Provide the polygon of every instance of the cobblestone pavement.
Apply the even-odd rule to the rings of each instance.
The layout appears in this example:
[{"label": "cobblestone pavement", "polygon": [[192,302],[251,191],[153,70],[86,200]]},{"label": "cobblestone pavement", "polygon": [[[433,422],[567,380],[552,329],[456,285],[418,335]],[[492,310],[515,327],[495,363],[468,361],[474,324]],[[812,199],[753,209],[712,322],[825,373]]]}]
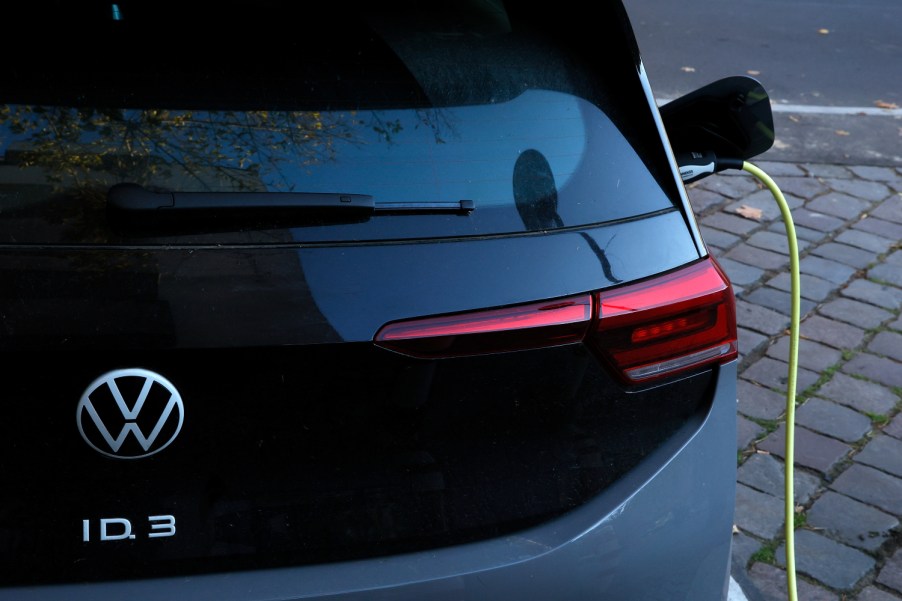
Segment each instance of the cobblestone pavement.
[{"label": "cobblestone pavement", "polygon": [[[902,600],[902,371],[902,170],[880,167],[756,162],[779,184],[792,208],[801,253],[802,317],[795,442],[796,560],[800,600]],[[750,173],[726,172],[689,186],[689,193],[705,240],[732,280],[736,293],[741,358],[738,388],[738,472],[732,573],[750,601],[786,599],[783,536],[783,468],[789,315],[790,307],[787,243],[779,210],[771,195]],[[748,208],[761,210],[761,219],[743,217]]]}]

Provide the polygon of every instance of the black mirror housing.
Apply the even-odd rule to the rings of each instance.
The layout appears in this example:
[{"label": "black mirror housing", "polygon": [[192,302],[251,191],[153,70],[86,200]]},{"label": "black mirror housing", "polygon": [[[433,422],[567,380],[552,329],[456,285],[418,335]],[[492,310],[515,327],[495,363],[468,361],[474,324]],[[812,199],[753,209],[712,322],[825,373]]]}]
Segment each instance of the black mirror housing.
[{"label": "black mirror housing", "polygon": [[775,138],[773,118],[768,94],[757,80],[746,76],[734,76],[716,81],[664,105],[660,110],[665,129],[675,154],[698,152],[712,152],[719,158],[729,160],[746,160],[763,153],[772,147]]}]

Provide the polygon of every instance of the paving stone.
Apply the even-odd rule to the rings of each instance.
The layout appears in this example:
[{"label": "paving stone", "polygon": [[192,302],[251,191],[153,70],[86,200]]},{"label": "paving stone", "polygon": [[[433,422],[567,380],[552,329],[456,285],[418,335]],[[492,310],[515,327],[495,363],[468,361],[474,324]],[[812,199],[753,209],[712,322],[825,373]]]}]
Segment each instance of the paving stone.
[{"label": "paving stone", "polygon": [[[795,538],[796,571],[807,575],[835,589],[850,590],[865,576],[874,569],[876,562],[873,558],[856,549],[849,547],[809,530],[796,530]],[[785,546],[781,545],[776,554],[777,563],[781,566],[785,564]]]},{"label": "paving stone", "polygon": [[902,316],[899,317],[899,318],[889,324],[888,323],[888,327],[893,329],[895,330],[902,331]]},{"label": "paving stone", "polygon": [[[836,291],[839,286],[829,281],[807,274],[800,274],[799,284],[800,284],[800,298],[816,301],[823,301]],[[767,282],[768,285],[787,292],[791,292],[791,277],[789,273],[784,272],[779,274]]]},{"label": "paving stone", "polygon": [[806,176],[806,171],[796,164],[777,161],[765,161],[757,162],[756,160],[756,165],[767,173],[772,177],[777,177],[784,178],[800,178]]},{"label": "paving stone", "polygon": [[818,396],[830,399],[864,413],[889,414],[900,400],[890,389],[879,384],[855,378],[838,372],[816,392]]},{"label": "paving stone", "polygon": [[856,374],[884,385],[892,387],[902,387],[902,371],[899,364],[893,360],[866,353],[861,353],[853,358],[841,367],[842,371],[851,374]]},{"label": "paving stone", "polygon": [[731,283],[735,285],[747,286],[756,283],[764,274],[764,270],[756,267],[735,261],[725,257],[718,257],[718,262],[725,272]]},{"label": "paving stone", "polygon": [[887,253],[893,245],[895,241],[875,234],[862,231],[858,229],[848,229],[836,236],[835,241],[879,254]]},{"label": "paving stone", "polygon": [[902,265],[902,250],[895,250],[889,254],[886,258],[886,262],[891,263],[897,265]]},{"label": "paving stone", "polygon": [[782,531],[784,522],[783,518],[784,504],[780,499],[752,489],[740,483],[737,485],[734,523],[740,528],[760,538],[769,539],[773,538]]},{"label": "paving stone", "polygon": [[877,583],[902,593],[902,549],[898,549],[893,555],[884,565],[876,579]]},{"label": "paving stone", "polygon": [[897,195],[886,200],[878,207],[871,212],[871,216],[875,217],[896,223],[902,224],[902,195]]},{"label": "paving stone", "polygon": [[[868,345],[868,350],[874,353],[886,356],[887,357],[902,362],[902,334],[890,331],[882,331],[877,334]],[[896,368],[902,370],[902,364]]]},{"label": "paving stone", "polygon": [[756,539],[741,532],[734,534],[732,538],[731,555],[732,565],[734,568],[738,566],[745,570],[753,554],[761,548],[761,542]]},{"label": "paving stone", "polygon": [[898,176],[892,168],[875,166],[850,166],[849,168],[854,174],[860,178],[867,180],[888,182],[898,178]]},{"label": "paving stone", "polygon": [[856,598],[857,601],[900,601],[900,597],[893,595],[873,586],[868,586],[861,591]]},{"label": "paving stone", "polygon": [[[816,178],[808,177],[784,177],[779,178],[779,186],[784,195],[789,194],[793,196],[809,200],[826,193],[829,192],[829,188],[822,182]],[[771,197],[771,202],[776,205],[775,201]]]},{"label": "paving stone", "polygon": [[869,442],[854,458],[856,462],[868,465],[902,478],[902,441],[885,435],[878,435]]},{"label": "paving stone", "polygon": [[811,251],[814,255],[841,263],[857,269],[862,269],[876,262],[878,258],[877,253],[840,243],[832,242],[819,246]]},{"label": "paving stone", "polygon": [[785,412],[786,404],[785,394],[778,393],[768,388],[754,384],[744,379],[740,379],[737,383],[738,409],[741,414],[757,419],[774,420],[781,416]]},{"label": "paving stone", "polygon": [[[761,211],[761,222],[767,222],[778,220],[782,220],[782,216],[780,208],[769,190],[760,190],[726,206],[725,211],[732,214],[742,214],[738,211],[743,207],[755,208]],[[791,210],[798,208],[804,205],[804,200],[789,193],[783,189],[785,199]]]},{"label": "paving stone", "polygon": [[789,264],[789,259],[787,255],[782,254],[754,247],[746,243],[742,243],[728,251],[724,256],[739,262],[762,268],[766,270],[773,269],[781,269]]},{"label": "paving stone", "polygon": [[853,174],[847,167],[838,165],[826,164],[805,164],[803,167],[811,176],[819,178],[842,178],[851,179]]},{"label": "paving stone", "polygon": [[811,255],[808,255],[800,260],[800,272],[809,274],[839,284],[844,284],[855,274],[856,269],[850,266],[831,260]]},{"label": "paving stone", "polygon": [[[752,455],[738,468],[737,477],[738,482],[780,499],[784,499],[785,487],[784,463],[768,454],[757,453]],[[793,472],[794,494],[794,499],[797,504],[807,504],[811,497],[820,486],[820,479],[812,474],[795,468]]]},{"label": "paving stone", "polygon": [[[851,447],[834,439],[815,433],[805,428],[796,426],[795,431],[794,464],[812,469],[825,474],[829,473],[839,462],[845,458],[851,449]],[[785,459],[785,424],[781,424],[779,428],[769,435],[756,446],[760,449],[767,451],[777,456]]]},{"label": "paving stone", "polygon": [[862,464],[854,463],[841,473],[829,487],[834,490],[880,509],[887,513],[898,516],[902,514],[902,482],[899,478]]},{"label": "paving stone", "polygon": [[[787,597],[787,578],[784,570],[768,564],[756,563],[749,570],[749,579],[757,589],[757,594],[750,599],[765,601],[785,601]],[[796,586],[799,599],[805,601],[839,601],[839,597],[830,591],[812,584],[797,577]]]},{"label": "paving stone", "polygon": [[774,200],[774,198],[768,190],[760,190],[756,193],[745,197],[724,207],[724,211],[731,215],[741,215],[740,211],[746,208],[758,209],[761,213],[761,218],[756,221],[761,224],[765,224],[780,218],[780,208]]},{"label": "paving stone", "polygon": [[704,226],[700,226],[700,230],[703,239],[708,246],[715,247],[721,249],[727,249],[738,243],[741,239],[739,236],[720,230]]},{"label": "paving stone", "polygon": [[902,307],[902,289],[895,287],[862,279],[855,279],[842,292],[843,295],[893,311]]},{"label": "paving stone", "polygon": [[741,357],[745,357],[751,353],[755,352],[767,342],[768,338],[763,335],[744,328],[738,328],[738,336],[739,352]]},{"label": "paving stone", "polygon": [[[756,289],[744,295],[744,299],[748,301],[774,310],[782,313],[788,316],[791,314],[791,293],[766,286]],[[800,314],[803,318],[814,310],[817,306],[815,302],[806,298],[800,298]]]},{"label": "paving stone", "polygon": [[789,318],[777,312],[743,300],[737,300],[736,304],[737,318],[738,325],[768,335],[775,335],[785,330],[789,324]]},{"label": "paving stone", "polygon": [[870,208],[871,203],[848,195],[840,192],[832,192],[816,198],[805,206],[809,210],[839,217],[845,220],[851,220],[855,219]]},{"label": "paving stone", "polygon": [[890,284],[897,287],[902,287],[902,264],[883,263],[873,267],[868,270],[868,278]]},{"label": "paving stone", "polygon": [[764,433],[765,429],[755,422],[740,415],[737,415],[737,450],[742,450],[746,448],[755,440],[756,440]]},{"label": "paving stone", "polygon": [[894,437],[898,439],[902,439],[902,413],[898,413],[888,425],[883,428],[883,432],[888,435]]},{"label": "paving stone", "polygon": [[[808,339],[800,339],[798,353],[800,366],[819,373],[840,362],[843,354],[838,350]],[[766,355],[777,360],[788,362],[789,354],[790,339],[788,335],[781,337],[767,349]]]},{"label": "paving stone", "polygon": [[827,536],[850,546],[873,552],[880,548],[892,535],[892,530],[899,525],[899,520],[895,517],[843,495],[828,490],[814,503],[807,513],[807,526],[820,530]]},{"label": "paving stone", "polygon": [[808,228],[823,232],[834,232],[839,230],[845,225],[845,221],[839,218],[822,213],[815,212],[804,209],[798,209],[792,213],[794,223]]},{"label": "paving stone", "polygon": [[[805,227],[798,224],[794,224],[797,239],[817,243],[824,239],[827,235],[825,232]],[[768,231],[779,233],[785,237],[786,235],[785,225],[781,220],[772,224],[768,227]]]},{"label": "paving stone", "polygon": [[[789,250],[789,246],[787,238],[783,233],[768,231],[758,231],[751,235],[747,240],[750,245],[786,255],[788,255]],[[808,248],[812,244],[804,240],[798,240],[798,247],[800,252]]]},{"label": "paving stone", "polygon": [[752,194],[758,190],[757,179],[742,173],[735,176],[724,175],[717,177],[708,178],[697,183],[695,187],[717,193],[726,197],[737,199]]},{"label": "paving stone", "polygon": [[834,402],[816,398],[812,398],[796,409],[796,423],[813,431],[850,443],[857,441],[873,429],[871,421],[867,416]]},{"label": "paving stone", "polygon": [[867,218],[861,220],[853,225],[852,229],[874,234],[883,238],[894,240],[902,239],[902,224],[877,218],[871,215]]},{"label": "paving stone", "polygon": [[858,179],[854,180],[842,179],[826,179],[825,184],[835,191],[847,194],[868,201],[880,201],[885,199],[891,194],[891,190],[883,183],[863,180]]},{"label": "paving stone", "polygon": [[[755,362],[743,371],[743,377],[764,386],[779,390],[786,390],[788,378],[788,363],[767,357],[763,357]],[[819,377],[816,372],[800,367],[797,372],[796,392],[800,393],[816,383]]]},{"label": "paving stone", "polygon": [[717,212],[702,219],[700,224],[713,228],[740,235],[745,235],[762,226],[759,222],[722,212]]},{"label": "paving stone", "polygon": [[842,297],[833,300],[821,306],[818,311],[821,315],[866,329],[875,328],[891,318],[893,314],[885,310],[864,302]]},{"label": "paving stone", "polygon": [[800,335],[812,340],[820,342],[839,349],[853,349],[862,344],[865,336],[865,331],[855,326],[817,315],[812,315],[801,323]]},{"label": "paving stone", "polygon": [[712,208],[724,203],[727,199],[719,194],[706,190],[698,188],[687,189],[687,193],[693,210],[696,214],[704,214]]}]

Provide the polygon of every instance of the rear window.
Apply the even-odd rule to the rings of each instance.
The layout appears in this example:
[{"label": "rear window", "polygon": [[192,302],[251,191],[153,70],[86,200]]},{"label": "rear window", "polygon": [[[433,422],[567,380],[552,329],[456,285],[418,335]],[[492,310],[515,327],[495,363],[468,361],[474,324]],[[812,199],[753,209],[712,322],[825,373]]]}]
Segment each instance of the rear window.
[{"label": "rear window", "polygon": [[[102,3],[82,10],[64,5],[54,6],[43,16],[49,31],[66,41],[78,33],[81,51],[48,68],[28,60],[8,66],[0,104],[0,240],[5,243],[113,243],[141,239],[243,240],[314,241],[400,239],[530,232],[594,224],[672,209],[672,179],[624,37],[600,62],[561,41],[560,32],[538,30],[529,15],[508,14],[500,3],[486,2],[440,11],[409,5],[381,13],[305,14],[270,2],[254,9],[244,3],[225,3],[216,13],[190,8],[169,14],[140,5]],[[206,210],[123,213],[107,208],[108,190],[124,182],[158,194],[221,193],[248,195],[239,211]],[[376,213],[366,215],[303,209],[274,212],[253,209],[261,194],[361,195],[372,199]],[[473,212],[436,210],[463,201],[472,202]],[[299,36],[298,24],[314,21],[317,27]],[[54,21],[80,25],[54,28]]]}]

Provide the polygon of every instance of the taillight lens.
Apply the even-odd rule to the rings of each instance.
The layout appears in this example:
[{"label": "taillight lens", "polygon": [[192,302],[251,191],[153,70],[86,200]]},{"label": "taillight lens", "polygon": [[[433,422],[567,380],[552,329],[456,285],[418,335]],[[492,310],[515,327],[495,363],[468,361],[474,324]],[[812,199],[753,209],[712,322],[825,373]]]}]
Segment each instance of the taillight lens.
[{"label": "taillight lens", "polygon": [[664,276],[597,294],[597,318],[589,342],[624,381],[631,383],[643,382],[671,375],[707,364],[722,363],[738,356],[735,303],[729,281],[713,260],[709,258]]},{"label": "taillight lens", "polygon": [[432,358],[484,354],[553,346],[582,341],[588,331],[593,312],[591,295],[586,294],[557,300],[503,308],[390,323],[380,329],[375,338],[376,344],[411,356]]},{"label": "taillight lens", "polygon": [[574,296],[552,301],[396,322],[384,325],[373,339],[377,345],[411,356],[426,358],[443,358],[541,348],[586,341],[622,382],[633,384],[670,376],[686,370],[733,359],[738,355],[734,297],[728,280],[714,260],[709,258],[666,275],[616,289]]}]

